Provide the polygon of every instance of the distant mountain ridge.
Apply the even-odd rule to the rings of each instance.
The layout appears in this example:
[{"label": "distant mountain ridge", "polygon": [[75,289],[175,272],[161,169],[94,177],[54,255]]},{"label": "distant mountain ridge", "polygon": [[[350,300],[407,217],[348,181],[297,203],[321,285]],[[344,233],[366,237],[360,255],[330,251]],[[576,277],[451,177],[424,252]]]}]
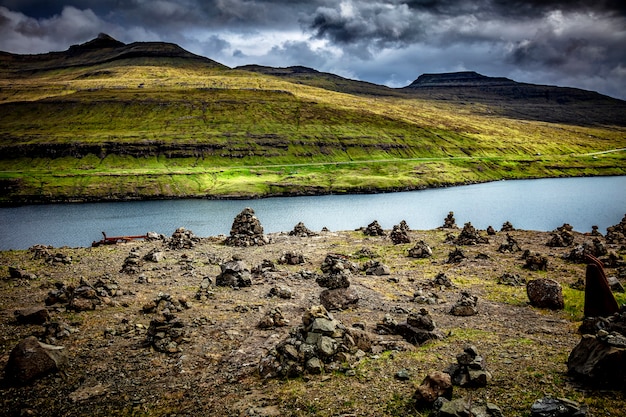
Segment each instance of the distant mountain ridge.
[{"label": "distant mountain ridge", "polygon": [[65,51],[40,54],[25,55],[0,52],[0,69],[4,75],[19,75],[16,73],[42,71],[101,64],[126,59],[149,58],[159,58],[180,59],[204,65],[210,68],[221,69],[229,69],[226,66],[210,59],[187,51],[176,44],[163,42],[136,42],[128,44],[118,41],[106,34],[100,33],[97,38],[79,45],[72,45]]},{"label": "distant mountain ridge", "polygon": [[595,92],[574,88],[522,83],[503,77],[490,77],[471,71],[435,74],[423,74],[403,88],[393,88],[369,82],[354,80],[302,66],[276,67],[257,65],[248,65],[231,68],[211,59],[191,53],[173,43],[159,42],[137,42],[126,44],[102,33],[94,39],[79,45],[73,45],[66,51],[32,55],[23,55],[0,52],[0,76],[8,79],[23,77],[36,72],[120,62],[136,65],[158,65],[197,66],[209,70],[242,71],[258,73],[287,80],[291,82],[348,94],[413,98],[428,100],[459,102],[463,104],[482,104],[490,106],[501,115],[513,118],[585,125],[604,124],[626,126],[626,101],[613,98]]}]

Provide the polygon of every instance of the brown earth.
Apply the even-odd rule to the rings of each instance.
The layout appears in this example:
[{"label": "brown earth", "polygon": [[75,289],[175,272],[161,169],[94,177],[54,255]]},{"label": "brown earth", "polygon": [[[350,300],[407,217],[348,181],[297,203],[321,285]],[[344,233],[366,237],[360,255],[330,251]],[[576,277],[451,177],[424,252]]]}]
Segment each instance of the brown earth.
[{"label": "brown earth", "polygon": [[[583,293],[568,286],[584,277],[585,266],[562,259],[573,249],[546,247],[550,233],[514,230],[510,232],[522,249],[548,256],[548,271],[524,270],[520,253],[498,253],[507,236],[503,231],[489,237],[489,243],[461,247],[468,258],[457,264],[446,263],[454,245],[446,242],[446,235],[457,230],[408,231],[413,243],[394,245],[388,237],[368,237],[360,231],[322,232],[312,237],[294,237],[284,233],[268,235],[273,243],[264,246],[232,247],[224,245],[225,236],[202,238],[192,249],[170,249],[161,241],[139,241],[92,248],[53,248],[49,252],[69,255],[73,262],[49,264],[33,257],[33,251],[0,252],[0,365],[3,369],[14,346],[28,335],[44,336],[44,326],[17,324],[13,311],[42,304],[57,282],[78,286],[81,279],[92,283],[103,277],[116,281],[124,295],[107,298],[93,311],[69,312],[62,305],[48,306],[53,321],[65,321],[74,331],[55,343],[66,348],[70,365],[64,370],[18,388],[5,383],[1,388],[0,415],[106,416],[110,415],[337,416],[427,416],[428,410],[415,410],[410,397],[429,371],[444,370],[469,343],[476,346],[494,377],[487,387],[476,389],[454,388],[454,398],[470,398],[474,403],[493,402],[508,416],[528,416],[531,404],[545,395],[569,398],[589,405],[589,416],[618,416],[626,407],[626,394],[618,391],[594,391],[585,389],[566,376],[566,359],[581,337],[576,331],[582,317]],[[361,249],[368,248],[378,260],[392,268],[389,276],[353,275],[351,288],[361,297],[357,307],[333,313],[347,328],[361,322],[379,348],[355,364],[333,371],[290,379],[262,379],[258,374],[258,361],[300,323],[304,310],[319,303],[320,288],[313,279],[303,279],[297,273],[305,269],[321,274],[320,266],[328,253],[344,254],[361,264],[368,260]],[[162,353],[144,344],[152,315],[141,310],[161,292],[188,301],[191,307],[174,313],[185,324],[186,338],[179,353]],[[398,336],[375,334],[376,326],[387,313],[400,322],[419,308],[426,308],[446,338],[417,347],[401,342]],[[219,264],[237,255],[252,268],[269,259],[275,263],[278,271],[252,276],[253,286],[240,289],[213,287],[207,301],[194,299],[204,277],[214,279],[220,272]],[[496,282],[507,271],[526,279],[551,278],[563,284],[566,308],[562,311],[542,310],[529,306],[525,288],[501,285]],[[164,251],[165,258],[157,262],[141,261],[139,274],[119,272],[130,251],[136,249],[142,257],[155,248]],[[448,313],[463,289],[478,297],[478,315],[458,318]],[[255,326],[269,309],[279,306],[289,325],[264,331]],[[408,258],[407,251],[422,239],[434,249],[432,259]],[[436,305],[417,304],[412,297],[418,288],[436,293],[443,301]],[[304,265],[279,265],[277,261],[286,251],[304,254]],[[430,288],[430,282],[442,271],[454,282],[454,288]],[[8,266],[15,266],[37,275],[37,279],[9,279]],[[270,290],[278,285],[292,289],[293,299],[268,297]],[[402,369],[409,371],[410,381],[402,381],[394,377]],[[624,247],[607,246],[624,260]],[[403,349],[391,351],[383,349],[392,341]],[[576,245],[591,237],[574,233]]]}]

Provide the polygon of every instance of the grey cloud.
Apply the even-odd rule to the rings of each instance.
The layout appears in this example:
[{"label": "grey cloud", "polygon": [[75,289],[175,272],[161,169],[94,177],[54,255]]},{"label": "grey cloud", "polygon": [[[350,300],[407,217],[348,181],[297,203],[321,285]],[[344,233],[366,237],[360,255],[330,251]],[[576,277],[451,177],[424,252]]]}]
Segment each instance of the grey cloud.
[{"label": "grey cloud", "polygon": [[308,30],[312,31],[316,38],[325,38],[343,45],[350,44],[366,44],[377,48],[390,47],[401,47],[417,40],[422,32],[406,4],[394,4],[390,2],[343,2],[334,7],[321,7],[317,9],[313,16],[302,20]]}]

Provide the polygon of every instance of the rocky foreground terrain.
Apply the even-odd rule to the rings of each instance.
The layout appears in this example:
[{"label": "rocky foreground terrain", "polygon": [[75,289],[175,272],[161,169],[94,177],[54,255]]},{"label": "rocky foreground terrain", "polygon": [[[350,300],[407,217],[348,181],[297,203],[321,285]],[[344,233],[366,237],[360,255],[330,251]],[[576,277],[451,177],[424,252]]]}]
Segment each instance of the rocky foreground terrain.
[{"label": "rocky foreground terrain", "polygon": [[[199,237],[182,228],[169,237],[150,232],[146,239],[81,248],[35,246],[28,250],[0,252],[0,366],[4,371],[1,389],[0,416],[104,416],[115,415],[332,416],[499,416],[561,415],[620,416],[626,408],[626,395],[622,385],[626,368],[610,370],[615,378],[591,385],[586,378],[568,371],[568,356],[581,341],[586,269],[584,251],[600,257],[619,303],[626,299],[619,291],[625,280],[626,219],[607,233],[580,234],[565,226],[551,233],[517,230],[510,223],[484,231],[455,225],[452,212],[438,230],[418,231],[403,223],[384,231],[375,222],[357,231],[311,231],[300,223],[290,232],[266,235],[251,209],[234,218],[231,236]],[[559,400],[564,414],[540,414],[539,405]],[[37,361],[28,354],[42,346],[51,359]],[[421,383],[427,378],[453,383],[441,389]],[[601,329],[597,337],[620,337],[615,333]],[[537,282],[548,285],[547,289],[535,288]]]}]

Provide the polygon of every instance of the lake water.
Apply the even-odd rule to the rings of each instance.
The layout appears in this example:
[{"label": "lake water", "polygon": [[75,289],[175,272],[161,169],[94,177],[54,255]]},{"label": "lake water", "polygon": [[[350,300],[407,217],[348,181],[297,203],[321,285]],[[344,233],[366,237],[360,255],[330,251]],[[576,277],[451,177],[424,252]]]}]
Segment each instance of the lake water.
[{"label": "lake water", "polygon": [[182,226],[203,237],[229,233],[234,218],[244,207],[253,207],[266,233],[289,231],[301,220],[311,230],[318,231],[325,227],[331,230],[350,230],[366,226],[375,219],[387,230],[404,219],[413,230],[424,230],[439,227],[450,210],[454,212],[458,226],[470,221],[476,228],[485,229],[491,224],[498,231],[505,221],[510,221],[515,228],[531,230],[550,231],[565,223],[571,224],[576,231],[587,232],[596,224],[604,234],[606,227],[619,223],[626,212],[626,176],[612,177],[571,178],[501,181],[474,185],[406,192],[366,195],[337,195],[306,197],[287,197],[250,200],[206,200],[196,199],[105,203],[31,205],[0,209],[0,250],[25,249],[35,244],[42,244],[55,246],[89,246],[91,242],[102,238],[101,230],[109,236],[126,235],[142,235],[150,231],[170,236],[175,229]]}]

